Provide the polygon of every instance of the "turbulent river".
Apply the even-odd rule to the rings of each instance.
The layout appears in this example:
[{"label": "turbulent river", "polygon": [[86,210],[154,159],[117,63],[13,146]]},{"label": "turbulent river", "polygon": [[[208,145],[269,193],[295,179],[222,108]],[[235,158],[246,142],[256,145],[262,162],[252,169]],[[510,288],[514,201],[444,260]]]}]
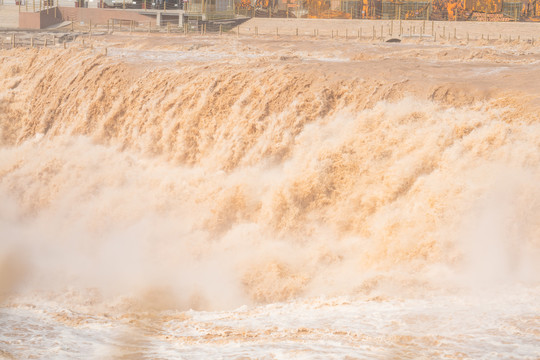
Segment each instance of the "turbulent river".
[{"label": "turbulent river", "polygon": [[0,50],[0,356],[9,359],[35,358],[262,359],[336,359],[501,358],[538,359],[540,355],[540,72],[540,50],[530,45],[486,44],[372,44],[331,40],[284,40],[226,37],[174,38],[110,36],[96,40],[93,48]]}]

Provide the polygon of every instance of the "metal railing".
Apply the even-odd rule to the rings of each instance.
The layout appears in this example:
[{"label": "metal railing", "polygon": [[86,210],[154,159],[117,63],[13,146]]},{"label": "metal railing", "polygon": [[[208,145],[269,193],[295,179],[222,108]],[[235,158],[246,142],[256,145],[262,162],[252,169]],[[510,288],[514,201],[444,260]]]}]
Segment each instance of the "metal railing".
[{"label": "metal railing", "polygon": [[454,7],[448,6],[448,0],[424,0],[408,1],[386,0],[329,0],[317,1],[295,0],[179,0],[0,0],[0,5],[18,5],[21,11],[37,11],[49,9],[56,7],[77,7],[123,9],[185,10],[188,17],[196,17],[209,20],[233,18],[237,16],[247,17],[288,18],[352,19],[412,20],[487,21],[540,21],[540,5],[531,6],[515,0],[501,2],[501,6],[496,8],[477,6],[473,8],[465,8],[462,3],[455,3]]},{"label": "metal railing", "polygon": [[169,10],[182,10],[184,5],[184,0],[0,0],[0,5],[6,5],[19,6],[30,11],[35,8],[38,12],[41,2],[41,8],[45,9],[53,6],[48,4],[54,2],[54,6],[67,7],[103,8],[107,8],[111,9],[115,8],[120,9],[152,9],[168,11]]},{"label": "metal railing", "polygon": [[494,11],[487,7],[467,8],[460,2],[455,2],[447,0],[415,0],[411,1],[385,0],[334,0],[312,1],[284,0],[277,3],[266,0],[236,0],[235,6],[236,14],[247,17],[288,18],[351,19],[418,20],[465,21],[515,21],[540,20],[540,9],[536,12],[536,8],[523,6],[521,2],[514,0],[501,2],[502,6]]}]

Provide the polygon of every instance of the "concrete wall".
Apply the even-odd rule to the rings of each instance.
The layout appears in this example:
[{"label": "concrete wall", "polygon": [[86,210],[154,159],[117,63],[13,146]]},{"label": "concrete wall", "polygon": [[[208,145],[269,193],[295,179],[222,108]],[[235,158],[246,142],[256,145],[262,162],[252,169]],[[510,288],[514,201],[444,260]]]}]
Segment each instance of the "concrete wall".
[{"label": "concrete wall", "polygon": [[151,22],[154,27],[156,21],[155,17],[140,14],[136,11],[130,10],[110,9],[88,8],[59,7],[60,12],[63,20],[89,23],[90,21],[94,24],[99,24],[103,25],[107,24],[107,21],[111,19],[128,20],[132,20],[137,22],[146,23]]},{"label": "concrete wall", "polygon": [[17,28],[19,24],[19,7],[15,5],[0,5],[0,28]]},{"label": "concrete wall", "polygon": [[40,12],[21,12],[19,15],[19,28],[24,29],[42,29],[55,24],[62,22],[61,12],[57,9],[55,14],[55,9],[49,9],[47,14],[47,10],[43,10]]}]

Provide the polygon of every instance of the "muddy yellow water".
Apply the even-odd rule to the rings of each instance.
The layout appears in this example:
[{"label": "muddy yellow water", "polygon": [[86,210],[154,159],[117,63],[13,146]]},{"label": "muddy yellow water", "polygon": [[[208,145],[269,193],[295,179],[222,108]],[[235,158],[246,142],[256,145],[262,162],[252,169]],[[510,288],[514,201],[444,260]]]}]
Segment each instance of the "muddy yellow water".
[{"label": "muddy yellow water", "polygon": [[419,41],[390,44],[337,39],[213,36],[109,35],[50,49],[0,49],[0,358],[297,359],[539,358],[540,349],[540,48],[528,42],[478,41],[472,43]]}]

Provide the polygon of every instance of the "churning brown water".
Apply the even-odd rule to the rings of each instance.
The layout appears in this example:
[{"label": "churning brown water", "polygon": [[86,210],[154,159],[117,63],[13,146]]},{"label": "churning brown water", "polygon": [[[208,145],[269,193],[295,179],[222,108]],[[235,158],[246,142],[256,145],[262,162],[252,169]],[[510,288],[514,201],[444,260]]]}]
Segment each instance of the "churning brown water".
[{"label": "churning brown water", "polygon": [[540,358],[540,88],[539,48],[499,43],[374,45],[349,41],[224,38],[108,37],[94,43],[94,49],[0,50],[0,356],[7,358],[369,358]]}]

